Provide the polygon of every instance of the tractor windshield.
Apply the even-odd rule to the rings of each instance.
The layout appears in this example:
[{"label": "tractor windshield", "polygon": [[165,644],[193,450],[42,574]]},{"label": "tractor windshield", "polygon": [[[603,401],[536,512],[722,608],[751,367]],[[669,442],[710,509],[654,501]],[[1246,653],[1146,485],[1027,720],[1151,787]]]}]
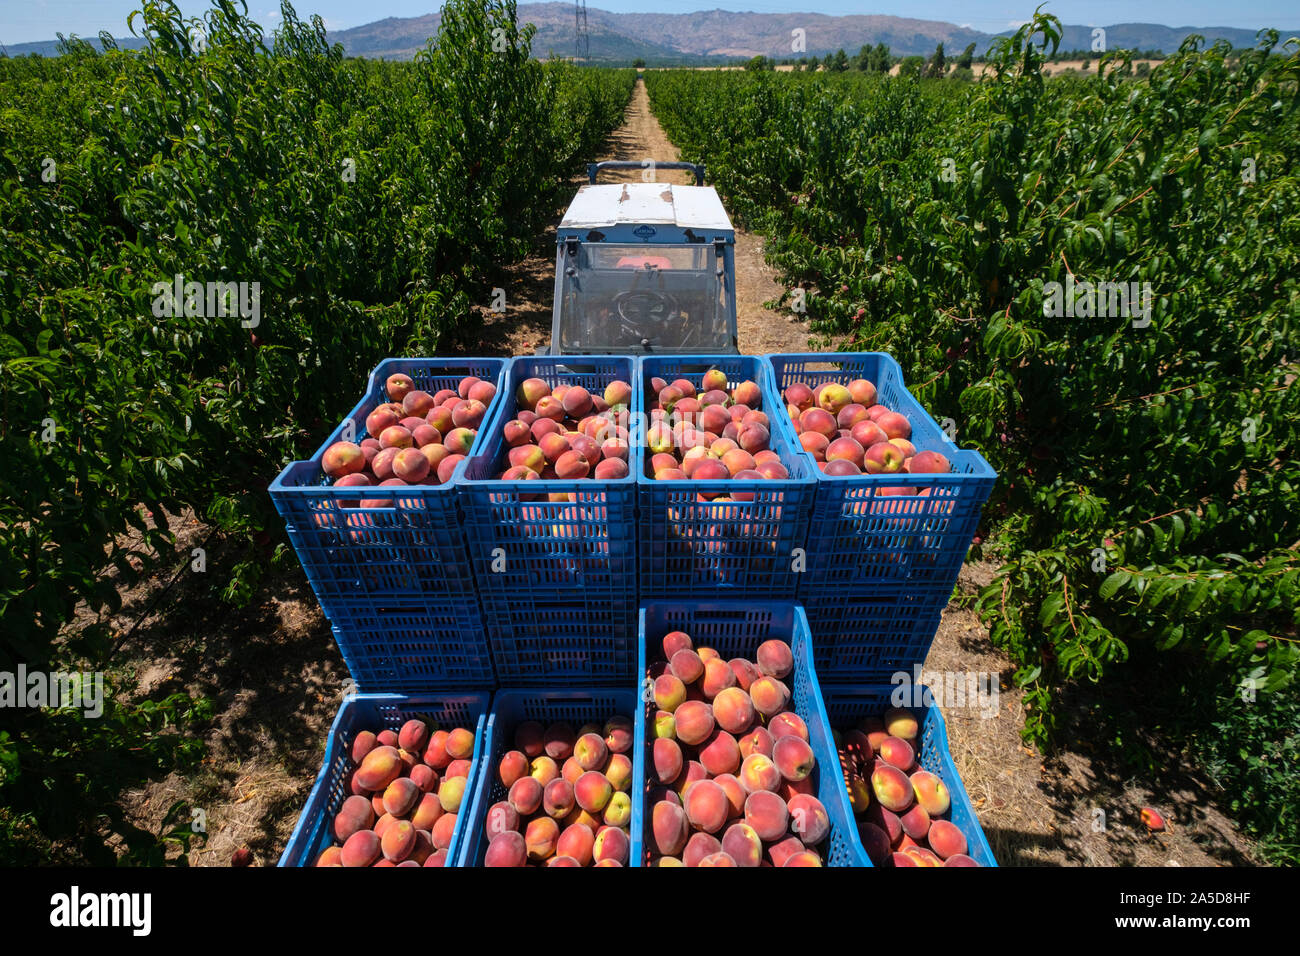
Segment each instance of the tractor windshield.
[{"label": "tractor windshield", "polygon": [[584,242],[576,245],[576,256],[561,247],[558,260],[559,278],[557,285],[558,335],[562,352],[573,354],[636,351],[730,351],[734,324],[726,282],[727,271],[712,244],[644,244],[628,245]]}]

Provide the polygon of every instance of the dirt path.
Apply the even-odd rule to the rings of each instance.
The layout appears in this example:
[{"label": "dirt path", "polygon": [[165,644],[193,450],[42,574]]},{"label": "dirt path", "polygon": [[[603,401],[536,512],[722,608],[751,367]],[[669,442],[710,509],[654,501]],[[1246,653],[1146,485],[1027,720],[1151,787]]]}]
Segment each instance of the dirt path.
[{"label": "dirt path", "polygon": [[[209,840],[190,857],[199,865],[226,865],[236,847],[249,846],[258,865],[273,865],[282,851],[319,769],[326,734],[342,698],[346,669],[300,566],[291,553],[248,608],[236,611],[220,601],[205,581],[183,576],[122,647],[143,696],[181,688],[213,698],[215,716],[206,738],[209,751],[199,774],[173,775],[123,794],[122,803],[137,824],[153,830],[171,802],[184,798],[207,813]],[[997,717],[987,720],[976,708],[944,707],[951,752],[994,852],[1003,865],[1236,865],[1252,863],[1248,846],[1191,775],[1160,782],[1135,779],[1120,770],[1104,741],[1082,740],[1049,762],[1021,743],[1022,695],[1014,689],[1010,660],[994,648],[969,604],[975,588],[991,579],[992,565],[971,563],[963,572],[960,598],[948,606],[926,662],[926,671],[993,674],[999,685]],[[526,354],[549,339],[557,214],[532,256],[500,273],[508,297],[505,315],[479,310],[480,323],[456,347],[477,354]],[[763,307],[783,291],[763,257],[762,237],[737,230],[737,293],[741,349],[748,353],[806,350],[809,333],[792,316]],[[624,125],[612,137],[600,159],[676,159],[678,154],[651,113],[644,85],[638,82]],[[165,574],[130,593],[118,622],[124,631],[168,582]],[[1150,836],[1136,819],[1143,805],[1155,806],[1171,823],[1171,832]],[[207,531],[195,521],[178,542],[180,556]],[[1097,810],[1105,812],[1106,828],[1096,830]],[[215,551],[209,563],[215,572],[222,558]]]}]

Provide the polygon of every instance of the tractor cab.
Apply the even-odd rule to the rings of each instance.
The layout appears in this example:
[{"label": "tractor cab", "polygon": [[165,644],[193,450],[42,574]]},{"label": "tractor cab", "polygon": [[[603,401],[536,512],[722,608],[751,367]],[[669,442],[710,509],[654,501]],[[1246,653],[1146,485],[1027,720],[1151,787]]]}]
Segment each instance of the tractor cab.
[{"label": "tractor cab", "polygon": [[657,163],[655,169],[688,169],[695,174],[696,186],[643,182],[596,184],[599,170],[614,168],[642,169],[640,162],[606,162],[588,165],[589,184],[581,187],[558,227],[552,334],[548,354],[615,354],[738,353],[735,295],[734,229],[714,188],[703,185],[704,166],[685,163]]}]

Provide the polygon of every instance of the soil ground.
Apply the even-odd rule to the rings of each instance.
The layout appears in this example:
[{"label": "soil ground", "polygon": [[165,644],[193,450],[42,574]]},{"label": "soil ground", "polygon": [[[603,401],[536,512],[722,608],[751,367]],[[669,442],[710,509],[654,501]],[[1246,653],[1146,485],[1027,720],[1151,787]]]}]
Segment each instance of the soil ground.
[{"label": "soil ground", "polygon": [[[181,798],[206,811],[208,838],[190,857],[198,865],[227,865],[235,848],[249,847],[257,865],[274,865],[287,842],[320,766],[327,733],[349,677],[329,629],[296,560],[290,554],[246,609],[232,610],[199,575],[159,575],[124,593],[124,607],[113,624],[127,637],[121,646],[142,697],[182,688],[213,698],[216,716],[206,738],[209,750],[201,771],[183,778],[175,774],[120,796],[136,824],[154,830],[169,806]],[[997,859],[1004,865],[1248,865],[1255,862],[1247,842],[1215,807],[1213,790],[1189,770],[1159,781],[1126,775],[1101,741],[1082,739],[1049,761],[1021,744],[1022,698],[1011,682],[1012,665],[991,643],[968,598],[993,575],[993,565],[971,562],[962,573],[958,597],[945,612],[925,665],[927,672],[986,672],[999,684],[995,718],[973,707],[944,707],[951,754]],[[504,316],[485,312],[474,340],[460,345],[483,354],[526,354],[549,338],[554,242],[554,222],[531,257],[503,272],[508,308]],[[764,262],[761,237],[738,231],[736,256],[741,349],[748,353],[804,350],[809,334],[793,317],[763,307],[782,292],[773,272]],[[613,135],[601,159],[678,158],[651,112],[643,83],[638,83],[624,126]],[[178,564],[209,532],[191,516],[178,516]],[[1137,819],[1141,806],[1158,808],[1170,824],[1168,832],[1149,835]],[[208,556],[209,569],[222,566],[219,541]]]}]

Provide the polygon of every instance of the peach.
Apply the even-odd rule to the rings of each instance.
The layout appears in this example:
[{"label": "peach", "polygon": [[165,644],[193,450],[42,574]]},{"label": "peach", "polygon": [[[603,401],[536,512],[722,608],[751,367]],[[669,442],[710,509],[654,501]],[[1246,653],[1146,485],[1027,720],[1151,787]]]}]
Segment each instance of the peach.
[{"label": "peach", "polygon": [[729,664],[719,657],[705,661],[702,688],[705,697],[712,701],[722,691],[736,685],[736,676]]},{"label": "peach", "polygon": [[429,792],[423,794],[411,817],[411,821],[418,830],[431,830],[438,820],[445,812],[436,793]]},{"label": "peach", "polygon": [[450,847],[458,821],[458,813],[448,812],[439,817],[430,833],[431,839],[435,849],[446,849]]},{"label": "peach", "polygon": [[905,708],[889,708],[884,717],[884,726],[890,735],[901,738],[909,742],[917,739],[918,725],[915,715],[909,710]]},{"label": "peach", "polygon": [[332,478],[338,478],[350,474],[359,473],[365,469],[367,463],[366,454],[358,444],[344,441],[334,443],[323,453],[321,461],[323,471]]},{"label": "peach", "polygon": [[897,438],[910,439],[912,431],[910,421],[900,413],[890,411],[878,416],[874,420],[886,434],[890,438]]},{"label": "peach", "polygon": [[439,431],[439,433],[445,435],[454,428],[451,411],[450,407],[436,407],[429,412],[425,417],[425,422]]},{"label": "peach", "polygon": [[733,819],[743,815],[744,803],[748,793],[737,777],[731,773],[722,773],[713,778],[713,782],[722,788],[728,802],[728,819]]},{"label": "peach", "polygon": [[702,745],[699,751],[699,760],[711,776],[735,773],[740,767],[742,760],[739,749],[734,737],[724,730],[715,730],[706,743]]},{"label": "peach", "polygon": [[801,435],[809,432],[827,438],[827,444],[839,437],[839,427],[835,415],[820,408],[811,408],[801,414],[798,426]]},{"label": "peach", "polygon": [[414,447],[414,439],[410,430],[401,425],[397,424],[384,429],[378,437],[382,448],[390,448],[406,449]]},{"label": "peach", "polygon": [[847,388],[853,402],[868,407],[874,404],[877,399],[877,389],[871,381],[864,379],[856,379],[848,383]]},{"label": "peach", "polygon": [[730,815],[730,803],[726,793],[721,786],[711,779],[702,779],[694,782],[685,792],[683,798],[683,807],[690,823],[696,829],[715,834],[723,827]]},{"label": "peach", "polygon": [[730,415],[725,407],[719,404],[707,404],[699,412],[697,418],[697,425],[700,430],[711,434],[720,436],[731,421]]},{"label": "peach", "polygon": [[421,484],[428,475],[431,467],[428,460],[420,449],[409,447],[401,450],[393,460],[393,466],[394,476],[402,479],[410,484]]},{"label": "peach", "polygon": [[579,452],[571,450],[561,455],[554,465],[556,476],[563,480],[579,480],[587,477],[591,467],[587,459]]},{"label": "peach", "polygon": [[576,804],[573,785],[562,778],[557,778],[547,783],[543,790],[543,809],[547,816],[557,819],[563,819],[571,812]]},{"label": "peach", "polygon": [[370,437],[378,439],[386,429],[397,425],[402,418],[394,410],[386,406],[381,406],[370,413],[366,419],[366,430]]},{"label": "peach", "polygon": [[882,762],[875,767],[871,776],[871,782],[874,795],[884,808],[897,813],[902,813],[910,807],[914,799],[914,792],[906,775],[899,769],[890,764]]},{"label": "peach", "polygon": [[754,421],[740,423],[736,431],[736,441],[740,448],[751,455],[767,449],[770,441],[770,430],[762,424]]},{"label": "peach", "polygon": [[563,434],[551,433],[542,436],[537,444],[547,461],[553,464],[563,455],[571,450],[570,444]]},{"label": "peach", "polygon": [[350,751],[352,761],[359,764],[369,752],[378,746],[376,735],[370,731],[360,731],[354,739]]},{"label": "peach", "polygon": [[548,816],[536,817],[528,823],[525,829],[524,836],[528,859],[536,861],[542,861],[553,855],[558,840],[560,835],[558,823]]},{"label": "peach", "polygon": [[806,848],[801,840],[796,836],[790,836],[773,843],[768,849],[768,857],[774,867],[782,867],[791,858],[800,853],[805,852]]},{"label": "peach", "polygon": [[388,828],[381,839],[381,851],[386,859],[396,863],[407,858],[416,845],[418,832],[411,822],[404,820],[398,820]]},{"label": "peach", "polygon": [[585,824],[577,823],[565,827],[559,836],[555,844],[555,852],[558,858],[571,858],[580,866],[587,866],[591,864],[593,858],[594,834],[591,828]]},{"label": "peach", "polygon": [[445,433],[443,443],[452,456],[461,455],[468,455],[473,445],[476,435],[476,431],[458,426]]},{"label": "peach", "polygon": [[941,858],[946,861],[955,856],[960,855],[965,856],[968,851],[968,843],[962,831],[949,820],[934,820],[928,831],[928,842],[932,850]]},{"label": "peach", "polygon": [[616,406],[628,406],[631,402],[631,387],[628,383],[621,380],[614,380],[607,385],[603,393],[603,398],[608,407],[612,408]]},{"label": "peach", "polygon": [[543,439],[549,434],[555,434],[563,436],[565,430],[562,424],[551,419],[539,418],[530,425],[530,433],[534,443],[540,446]]},{"label": "peach", "polygon": [[323,850],[317,858],[314,866],[321,867],[342,866],[341,857],[341,847],[337,846],[331,846]]},{"label": "peach", "polygon": [[691,836],[682,852],[682,862],[687,867],[697,867],[704,858],[721,851],[722,847],[718,839],[711,834],[703,831],[698,831]]},{"label": "peach", "polygon": [[790,693],[788,688],[780,679],[765,675],[752,683],[749,691],[751,699],[756,710],[765,718],[771,718],[786,708],[790,699]]},{"label": "peach", "polygon": [[377,861],[382,855],[381,838],[372,830],[359,830],[351,835],[343,844],[340,853],[340,863],[345,867],[368,867]]},{"label": "peach", "polygon": [[382,791],[394,780],[400,776],[404,766],[397,748],[390,745],[376,747],[366,755],[356,773],[357,784],[370,792]]},{"label": "peach", "polygon": [[684,757],[680,748],[675,740],[667,737],[656,738],[653,744],[652,756],[656,777],[660,783],[669,784],[676,780],[683,770]]},{"label": "peach", "polygon": [[504,830],[493,836],[485,853],[484,867],[525,867],[528,857],[528,848],[523,835],[514,830]]},{"label": "peach", "polygon": [[394,477],[393,464],[401,448],[382,448],[374,457],[371,462],[371,469],[375,477],[381,481]]},{"label": "peach", "polygon": [[880,828],[885,834],[891,846],[898,846],[905,837],[898,815],[878,804],[874,804],[867,814],[867,820]]},{"label": "peach", "polygon": [[515,748],[522,752],[527,758],[531,759],[540,755],[545,752],[544,729],[541,724],[535,721],[524,721],[516,726],[514,737]]},{"label": "peach", "polygon": [[828,383],[821,388],[817,403],[818,407],[833,415],[837,415],[841,410],[854,402],[853,396],[848,388],[841,384],[835,383]]},{"label": "peach", "polygon": [[783,865],[785,867],[820,867],[823,865],[819,856],[814,852],[805,849],[788,857]]},{"label": "peach", "polygon": [[917,801],[931,817],[937,817],[947,812],[950,806],[950,796],[948,788],[938,776],[925,770],[917,770],[910,778]]},{"label": "peach", "polygon": [[586,771],[573,786],[576,803],[583,809],[594,815],[603,811],[613,795],[614,790],[608,779],[600,771]]},{"label": "peach", "polygon": [[913,840],[918,841],[925,839],[931,824],[929,814],[918,804],[914,804],[899,816],[900,823],[905,834]]},{"label": "peach", "polygon": [[527,443],[531,436],[531,431],[528,425],[516,419],[508,422],[503,426],[503,436],[508,445],[512,447]]},{"label": "peach", "polygon": [[630,848],[630,840],[625,830],[619,827],[606,825],[597,830],[593,848],[593,856],[598,865],[626,865]]},{"label": "peach", "polygon": [[418,785],[410,777],[399,777],[390,783],[384,792],[382,800],[385,811],[397,817],[404,817],[418,804],[423,794]]},{"label": "peach", "polygon": [[712,706],[714,719],[719,727],[731,734],[745,734],[754,722],[755,712],[751,698],[740,686],[725,687],[714,697]]},{"label": "peach", "polygon": [[414,387],[414,381],[410,376],[403,373],[394,373],[388,377],[385,383],[387,396],[394,401],[400,402]]},{"label": "peach", "polygon": [[688,745],[698,745],[707,740],[714,730],[715,722],[711,706],[703,701],[687,700],[678,707],[675,712],[677,739]]},{"label": "peach", "polygon": [[905,471],[914,474],[947,474],[951,472],[952,468],[950,461],[942,454],[932,451],[922,451],[907,460]]},{"label": "peach", "polygon": [[615,791],[605,809],[602,816],[602,820],[605,825],[620,827],[626,827],[630,824],[632,808],[631,797],[627,792]]},{"label": "peach", "polygon": [[683,649],[693,649],[694,646],[690,636],[680,631],[673,631],[664,636],[662,643],[665,659],[670,660],[677,651]]},{"label": "peach", "polygon": [[656,738],[662,738],[675,739],[676,735],[676,722],[673,714],[659,709],[656,713],[654,723],[654,734]]},{"label": "peach", "polygon": [[398,745],[400,749],[412,752],[423,752],[429,740],[429,731],[427,726],[423,721],[416,719],[410,719],[403,724],[398,733]]},{"label": "peach", "polygon": [[508,801],[520,815],[526,817],[537,811],[542,804],[544,789],[543,785],[532,776],[519,778],[508,790]]},{"label": "peach", "polygon": [[611,754],[626,754],[633,747],[633,723],[628,717],[616,715],[605,722],[602,729],[606,746]]},{"label": "peach", "polygon": [[771,639],[762,643],[757,650],[755,659],[757,667],[761,674],[778,678],[785,678],[793,670],[793,657],[791,648],[786,642],[778,639]]},{"label": "peach", "polygon": [[670,665],[673,675],[686,684],[692,683],[704,674],[704,663],[694,650],[685,648],[676,652],[671,659]]},{"label": "peach", "polygon": [[449,732],[446,738],[445,745],[446,753],[453,759],[468,759],[472,757],[475,743],[475,736],[473,732],[462,728],[456,728]]},{"label": "peach", "polygon": [[796,736],[783,736],[775,739],[772,760],[784,779],[791,781],[800,781],[808,778],[815,764],[815,759],[811,748],[807,742]]},{"label": "peach", "polygon": [[557,762],[566,760],[573,752],[576,735],[571,725],[566,722],[557,722],[548,727],[543,738],[543,744],[546,756]]},{"label": "peach", "polygon": [[804,431],[799,434],[799,442],[804,451],[813,456],[816,461],[823,463],[826,459],[825,455],[831,441],[825,435],[812,431]]},{"label": "peach", "polygon": [[438,796],[443,808],[446,812],[454,814],[458,812],[464,799],[467,783],[467,778],[462,776],[452,776],[444,779],[438,790]]},{"label": "peach", "polygon": [[446,457],[437,465],[437,477],[439,483],[445,483],[451,480],[456,468],[460,462],[465,460],[466,456],[462,454],[453,454]]},{"label": "peach", "polygon": [[889,443],[894,445],[900,449],[904,455],[905,461],[904,471],[908,470],[906,460],[915,456],[917,451],[913,443],[906,439],[896,438],[888,439]]},{"label": "peach", "polygon": [[[876,444],[889,442],[888,436],[874,421],[864,420],[851,425],[849,437],[865,450]],[[859,459],[858,464],[861,466],[863,460]]]},{"label": "peach", "polygon": [[498,769],[500,783],[508,789],[519,779],[529,774],[529,763],[527,758],[521,751],[513,750],[507,752],[501,759]]},{"label": "peach", "polygon": [[603,768],[609,756],[604,737],[597,733],[587,733],[578,739],[574,746],[573,755],[584,770],[588,771]]},{"label": "peach", "polygon": [[594,470],[593,477],[597,480],[617,480],[628,477],[629,471],[627,463],[619,458],[610,458],[599,461]]},{"label": "peach", "polygon": [[738,778],[748,793],[763,791],[775,791],[780,784],[782,778],[779,770],[771,758],[761,753],[752,753],[743,759]]},{"label": "peach", "polygon": [[517,394],[518,405],[535,411],[537,405],[542,399],[551,395],[551,388],[544,380],[537,378],[529,378],[520,384]]},{"label": "peach", "polygon": [[710,458],[701,459],[691,475],[692,480],[703,481],[717,481],[730,479],[731,475],[726,466],[720,461]]},{"label": "peach", "polygon": [[365,797],[353,795],[345,800],[334,820],[333,836],[343,843],[356,832],[371,828],[375,821],[374,810],[370,800]]},{"label": "peach", "polygon": [[464,759],[457,759],[451,761],[447,766],[443,773],[444,778],[463,777],[467,777],[472,766],[472,761]]},{"label": "peach", "polygon": [[682,681],[673,674],[663,674],[656,679],[653,686],[655,703],[659,709],[674,714],[686,699],[686,688]]},{"label": "peach", "polygon": [[754,381],[744,381],[735,387],[731,396],[734,403],[756,408],[761,404],[761,392],[759,387]]},{"label": "peach", "polygon": [[775,841],[780,839],[786,834],[789,823],[789,813],[785,801],[778,795],[768,790],[757,790],[750,793],[745,802],[745,821],[763,841]]},{"label": "peach", "polygon": [[728,386],[726,373],[720,369],[712,368],[704,373],[701,380],[701,388],[705,391],[721,390],[725,391]]},{"label": "peach", "polygon": [[739,738],[738,743],[743,758],[748,758],[751,754],[758,753],[771,758],[775,739],[767,729],[761,726],[756,726]]},{"label": "peach", "polygon": [[479,380],[472,385],[467,391],[466,398],[473,401],[481,402],[485,404],[490,403],[495,396],[497,391],[496,386],[489,382]]},{"label": "peach", "polygon": [[411,767],[408,776],[415,783],[422,793],[428,793],[436,790],[439,779],[438,773],[423,763]]},{"label": "peach", "polygon": [[702,764],[695,760],[690,760],[686,764],[677,779],[673,781],[672,785],[679,795],[684,794],[691,784],[708,778],[708,773],[704,768]]},{"label": "peach", "polygon": [[689,824],[684,810],[679,806],[668,801],[664,801],[653,804],[651,834],[653,848],[657,855],[670,857],[679,854],[684,848],[690,835]]},{"label": "peach", "polygon": [[796,834],[806,846],[812,847],[821,843],[829,834],[830,829],[829,816],[825,807],[816,796],[809,794],[798,794],[787,800],[787,807],[790,815],[792,832]]},{"label": "peach", "polygon": [[571,784],[575,784],[578,778],[586,771],[581,767],[576,759],[572,755],[565,760],[561,770],[561,778],[567,781]]},{"label": "peach", "polygon": [[870,474],[893,474],[901,471],[904,459],[901,450],[886,440],[868,447],[864,455],[864,470]]},{"label": "peach", "polygon": [[879,752],[881,759],[905,772],[910,770],[914,763],[914,753],[910,743],[898,737],[889,736],[882,741]]},{"label": "peach", "polygon": [[633,765],[631,759],[625,754],[611,754],[608,764],[604,771],[607,778],[616,791],[629,791],[631,786],[632,772]]},{"label": "peach", "polygon": [[851,437],[841,437],[832,441],[825,450],[825,458],[828,463],[842,461],[852,464],[855,471],[859,471],[863,468],[865,450],[862,445]]},{"label": "peach", "polygon": [[978,867],[981,865],[971,857],[965,854],[956,854],[946,858],[942,865],[946,867]]},{"label": "peach", "polygon": [[547,463],[547,459],[544,452],[538,445],[530,444],[525,444],[510,448],[507,457],[512,466],[522,466],[539,473],[544,469]]},{"label": "peach", "polygon": [[559,765],[550,756],[543,754],[532,761],[530,765],[530,775],[544,786],[560,776]]}]

